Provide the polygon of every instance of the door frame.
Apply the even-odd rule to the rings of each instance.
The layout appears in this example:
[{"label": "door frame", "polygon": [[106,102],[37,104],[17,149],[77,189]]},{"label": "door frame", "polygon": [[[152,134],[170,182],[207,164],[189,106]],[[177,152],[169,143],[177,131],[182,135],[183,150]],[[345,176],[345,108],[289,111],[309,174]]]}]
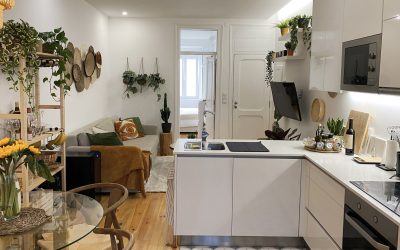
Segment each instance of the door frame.
[{"label": "door frame", "polygon": [[[206,30],[210,30],[217,31],[217,43],[216,62],[216,66],[215,97],[214,124],[215,130],[214,132],[215,138],[219,138],[220,118],[220,113],[221,107],[220,103],[221,89],[221,85],[222,53],[222,47],[223,25],[221,24],[177,24],[175,27],[175,35],[176,39],[175,44],[175,90],[174,95],[175,93],[174,102],[175,100],[174,113],[174,124],[175,122],[174,131],[174,139],[178,139],[180,136],[180,70],[180,30],[183,29]],[[199,51],[198,54],[202,54]]]}]

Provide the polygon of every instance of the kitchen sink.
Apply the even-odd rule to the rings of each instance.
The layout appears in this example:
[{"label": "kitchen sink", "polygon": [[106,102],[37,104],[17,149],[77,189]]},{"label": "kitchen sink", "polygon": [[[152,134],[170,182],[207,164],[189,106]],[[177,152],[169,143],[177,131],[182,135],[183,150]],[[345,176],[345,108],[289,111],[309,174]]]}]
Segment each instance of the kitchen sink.
[{"label": "kitchen sink", "polygon": [[185,151],[186,150],[225,150],[225,146],[224,143],[216,142],[210,142],[205,144],[207,145],[206,149],[203,148],[202,146],[202,142],[200,141],[189,141],[184,144]]}]

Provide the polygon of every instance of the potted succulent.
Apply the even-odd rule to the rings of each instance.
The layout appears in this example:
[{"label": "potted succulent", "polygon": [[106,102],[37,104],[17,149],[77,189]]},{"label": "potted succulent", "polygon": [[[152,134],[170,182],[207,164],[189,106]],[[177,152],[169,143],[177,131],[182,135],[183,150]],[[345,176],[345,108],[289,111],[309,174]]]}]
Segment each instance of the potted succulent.
[{"label": "potted succulent", "polygon": [[171,131],[171,123],[169,123],[169,119],[171,112],[169,106],[168,108],[167,99],[167,93],[165,93],[164,96],[164,105],[163,109],[160,110],[162,121],[163,119],[164,123],[162,123],[162,127],[163,133],[170,133]]},{"label": "potted succulent", "polygon": [[327,126],[329,130],[333,135],[335,137],[343,141],[343,134],[344,120],[342,119],[337,118],[336,120],[331,118],[330,117],[327,121]]},{"label": "potted succulent", "polygon": [[47,180],[53,182],[54,179],[44,161],[39,159],[38,155],[42,152],[33,146],[30,146],[21,140],[15,141],[8,138],[4,138],[0,140],[0,209],[3,215],[4,220],[8,221],[18,217],[21,210],[21,190],[16,173],[17,169],[24,166],[33,174],[42,177]]},{"label": "potted succulent", "polygon": [[293,56],[294,54],[295,47],[293,45],[291,41],[289,41],[285,43],[285,47],[287,50],[287,55],[289,56]]},{"label": "potted succulent", "polygon": [[279,28],[281,33],[281,36],[283,36],[289,33],[289,19],[286,19],[282,21],[277,24],[276,25],[275,27]]}]

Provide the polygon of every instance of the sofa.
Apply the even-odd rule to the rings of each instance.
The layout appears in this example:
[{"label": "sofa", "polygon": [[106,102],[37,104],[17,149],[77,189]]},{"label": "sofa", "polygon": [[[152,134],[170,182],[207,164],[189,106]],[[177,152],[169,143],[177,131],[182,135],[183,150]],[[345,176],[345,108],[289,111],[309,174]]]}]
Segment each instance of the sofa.
[{"label": "sofa", "polygon": [[[133,172],[129,177],[126,185],[129,190],[140,190],[145,197],[144,183],[148,180],[150,175],[151,165],[155,157],[157,157],[159,149],[159,142],[158,127],[153,125],[143,125],[144,131],[144,137],[123,141],[124,146],[134,146],[140,148],[149,159],[146,159],[147,163],[141,173]],[[118,117],[107,117],[88,124],[77,130],[68,133],[66,144],[67,149],[67,153],[80,152],[91,152],[91,147],[86,135],[86,133],[94,133],[94,130],[99,131],[114,132],[114,122],[118,120]]]}]

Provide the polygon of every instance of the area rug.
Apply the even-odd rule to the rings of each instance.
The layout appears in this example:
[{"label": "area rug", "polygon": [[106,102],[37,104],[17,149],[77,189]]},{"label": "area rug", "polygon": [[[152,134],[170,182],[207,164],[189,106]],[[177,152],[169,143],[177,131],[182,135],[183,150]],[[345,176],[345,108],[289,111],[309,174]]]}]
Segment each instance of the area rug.
[{"label": "area rug", "polygon": [[172,156],[159,156],[153,159],[153,163],[152,168],[151,170],[149,179],[146,184],[145,187],[146,192],[166,192],[167,190],[167,178],[170,168],[171,170],[174,166],[174,157]]}]

